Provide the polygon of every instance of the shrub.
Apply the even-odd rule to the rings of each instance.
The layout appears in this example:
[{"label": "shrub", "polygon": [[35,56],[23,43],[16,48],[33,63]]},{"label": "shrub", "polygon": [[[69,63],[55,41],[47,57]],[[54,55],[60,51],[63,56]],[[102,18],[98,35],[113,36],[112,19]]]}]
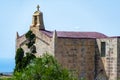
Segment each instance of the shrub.
[{"label": "shrub", "polygon": [[29,64],[24,71],[20,73],[16,73],[16,76],[14,76],[14,80],[76,80],[76,78],[72,76],[71,75],[69,71],[68,70],[61,67],[53,56],[46,54],[42,56],[42,57],[34,59],[34,61],[31,61],[33,62]]}]

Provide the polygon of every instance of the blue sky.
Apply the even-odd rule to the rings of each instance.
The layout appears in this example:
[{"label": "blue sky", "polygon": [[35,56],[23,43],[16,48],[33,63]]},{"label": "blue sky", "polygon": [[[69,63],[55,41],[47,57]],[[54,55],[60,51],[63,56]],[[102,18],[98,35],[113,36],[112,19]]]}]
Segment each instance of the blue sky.
[{"label": "blue sky", "polygon": [[[15,44],[16,32],[18,31],[20,35],[21,35],[28,31],[32,21],[32,15],[36,9],[36,7],[39,3],[40,7],[40,9],[43,13],[45,29],[50,30],[73,31],[94,31],[103,33],[109,36],[120,36],[120,30],[119,32],[120,26],[120,0],[10,0],[1,0],[0,3],[0,38],[1,36],[0,45],[0,59],[4,59],[8,60],[9,59],[14,60],[15,52]],[[1,65],[3,63],[0,63],[0,67]]]}]

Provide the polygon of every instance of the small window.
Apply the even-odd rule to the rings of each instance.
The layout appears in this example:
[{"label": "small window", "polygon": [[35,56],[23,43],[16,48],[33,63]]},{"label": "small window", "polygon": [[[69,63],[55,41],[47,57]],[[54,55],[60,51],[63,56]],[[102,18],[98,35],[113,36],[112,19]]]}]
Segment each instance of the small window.
[{"label": "small window", "polygon": [[105,57],[106,47],[106,43],[105,42],[101,42],[101,57]]}]

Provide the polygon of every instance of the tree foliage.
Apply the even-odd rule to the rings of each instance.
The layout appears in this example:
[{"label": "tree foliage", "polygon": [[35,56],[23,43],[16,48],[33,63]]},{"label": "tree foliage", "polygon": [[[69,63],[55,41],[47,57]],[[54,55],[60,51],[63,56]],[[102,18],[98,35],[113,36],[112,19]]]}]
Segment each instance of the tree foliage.
[{"label": "tree foliage", "polygon": [[20,61],[22,61],[22,60],[24,56],[24,50],[22,48],[18,48],[16,54],[15,58],[16,64]]},{"label": "tree foliage", "polygon": [[34,45],[36,36],[35,35],[30,29],[25,35],[26,39],[27,39],[27,43],[25,44],[29,47],[27,48],[30,48]]},{"label": "tree foliage", "polygon": [[42,56],[42,57],[34,59],[34,61],[28,66],[26,68],[23,72],[19,73],[16,73],[16,76],[14,76],[14,80],[76,80],[76,78],[72,76],[68,70],[61,67],[53,56],[46,54]]},{"label": "tree foliage", "polygon": [[26,56],[23,58],[22,63],[23,69],[29,64],[30,64],[31,61],[35,58],[36,58],[35,55],[34,55],[30,53],[26,53]]},{"label": "tree foliage", "polygon": [[30,62],[30,61],[34,59],[36,57],[34,55],[30,53],[26,53],[26,56],[24,56],[24,50],[22,48],[18,48],[16,53],[15,60],[16,65],[14,70],[14,74],[16,72],[21,72]]},{"label": "tree foliage", "polygon": [[18,48],[16,52],[15,61],[16,67],[15,65],[15,70],[13,71],[20,71],[22,68],[22,62],[24,55],[24,50],[22,48]]}]

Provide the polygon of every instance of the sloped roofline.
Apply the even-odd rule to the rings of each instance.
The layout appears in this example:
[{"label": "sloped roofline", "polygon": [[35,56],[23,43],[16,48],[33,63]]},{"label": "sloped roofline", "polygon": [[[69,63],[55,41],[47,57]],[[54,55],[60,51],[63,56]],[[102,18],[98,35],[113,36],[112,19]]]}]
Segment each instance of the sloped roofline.
[{"label": "sloped roofline", "polygon": [[[95,39],[96,38],[107,38],[109,37],[101,33],[97,32],[80,32],[66,31],[57,31],[57,37],[62,38],[79,38],[77,39],[82,38],[91,38]],[[40,31],[44,34],[45,34],[50,37],[54,36],[53,35],[53,32],[55,31],[41,30]]]}]

